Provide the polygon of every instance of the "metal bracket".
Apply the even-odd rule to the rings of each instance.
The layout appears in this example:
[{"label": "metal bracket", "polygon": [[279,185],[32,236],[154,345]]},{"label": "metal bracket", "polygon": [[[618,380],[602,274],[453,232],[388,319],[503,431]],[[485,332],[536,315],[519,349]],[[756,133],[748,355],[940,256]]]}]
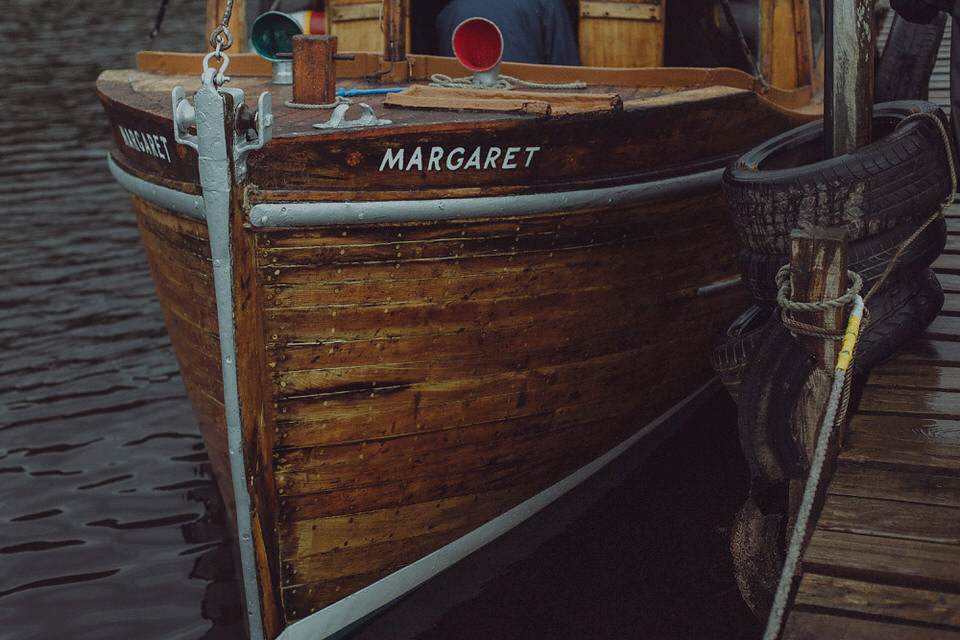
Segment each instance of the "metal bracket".
[{"label": "metal bracket", "polygon": [[[260,149],[272,139],[272,128],[274,121],[270,92],[263,92],[259,97],[257,110],[255,116],[255,137],[251,139],[248,135],[248,131],[234,131],[233,156],[235,180],[240,183],[246,176],[246,160],[249,152]],[[174,138],[176,142],[190,147],[199,152],[199,135],[189,133],[190,129],[197,126],[197,114],[195,108],[187,99],[184,88],[179,86],[172,90],[172,106],[174,126]],[[221,94],[230,93],[235,110],[234,121],[244,103],[245,97],[242,90],[233,88],[219,88]]]},{"label": "metal bracket", "polygon": [[196,113],[192,104],[187,99],[183,86],[176,86],[172,92],[172,108],[174,128],[174,138],[176,143],[191,147],[199,152],[199,140],[197,134],[189,134],[189,129],[196,126]]},{"label": "metal bracket", "polygon": [[[259,96],[257,112],[255,116],[256,136],[253,140],[247,138],[247,131],[234,131],[233,155],[235,178],[238,183],[246,177],[246,159],[249,152],[260,149],[272,139],[272,128],[274,119],[270,92],[266,91]],[[235,110],[234,118],[235,122],[240,109],[244,104],[245,97],[242,90],[234,88],[222,88],[220,93],[228,93],[232,96]]]},{"label": "metal bracket", "polygon": [[392,120],[381,119],[377,117],[372,107],[365,103],[357,103],[362,112],[360,118],[353,120],[345,120],[345,114],[351,105],[347,104],[341,104],[334,108],[329,120],[325,123],[314,124],[313,127],[320,129],[338,129],[355,127],[376,126],[380,126],[392,124]]}]

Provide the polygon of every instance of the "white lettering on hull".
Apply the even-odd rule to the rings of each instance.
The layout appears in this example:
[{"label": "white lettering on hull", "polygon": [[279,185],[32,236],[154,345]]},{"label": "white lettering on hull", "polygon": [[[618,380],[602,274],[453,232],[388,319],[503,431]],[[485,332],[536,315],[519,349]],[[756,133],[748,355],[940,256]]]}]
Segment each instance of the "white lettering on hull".
[{"label": "white lettering on hull", "polygon": [[171,159],[168,148],[168,142],[166,138],[159,135],[146,133],[136,130],[126,128],[118,125],[117,128],[125,144],[129,147],[136,150],[167,162],[171,162]]},{"label": "white lettering on hull", "polygon": [[519,168],[530,168],[537,153],[542,149],[538,146],[516,147],[476,147],[470,151],[464,147],[455,147],[449,150],[441,146],[423,147],[418,146],[413,148],[388,148],[384,154],[378,171],[390,170],[407,171],[427,171],[490,170],[513,170]]}]

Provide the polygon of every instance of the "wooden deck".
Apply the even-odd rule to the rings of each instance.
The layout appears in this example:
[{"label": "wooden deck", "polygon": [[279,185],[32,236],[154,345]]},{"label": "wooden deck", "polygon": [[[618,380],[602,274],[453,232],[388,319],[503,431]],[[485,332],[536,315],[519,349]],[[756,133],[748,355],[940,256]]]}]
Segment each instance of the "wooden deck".
[{"label": "wooden deck", "polygon": [[787,640],[840,638],[844,640],[902,638],[913,640],[960,638],[960,205],[954,204],[947,211],[949,234],[946,250],[934,265],[946,297],[943,310],[923,335],[910,342],[892,359],[873,369],[856,412],[851,418],[835,472],[828,485],[823,508],[802,560],[802,577],[781,636]]},{"label": "wooden deck", "polygon": [[[943,310],[923,334],[909,343],[894,358],[873,369],[856,411],[849,423],[835,472],[828,485],[817,524],[802,559],[800,584],[789,606],[781,637],[785,640],[841,639],[846,640],[935,640],[960,638],[960,199],[946,211],[949,234],[945,251],[933,266],[946,295]],[[949,59],[951,27],[948,21],[938,60],[931,77],[929,99],[949,113]],[[879,36],[884,41],[890,18]]]}]

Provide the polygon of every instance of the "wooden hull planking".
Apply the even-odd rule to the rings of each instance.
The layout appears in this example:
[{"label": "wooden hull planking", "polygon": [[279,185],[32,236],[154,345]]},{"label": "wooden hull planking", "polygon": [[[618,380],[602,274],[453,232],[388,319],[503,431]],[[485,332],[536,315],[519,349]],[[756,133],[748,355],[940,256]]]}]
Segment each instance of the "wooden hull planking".
[{"label": "wooden hull planking", "polygon": [[[247,179],[233,188],[229,227],[233,254],[233,309],[244,451],[263,623],[267,637],[450,544],[590,464],[666,412],[711,377],[707,355],[713,339],[746,301],[739,287],[713,287],[736,278],[738,242],[719,188],[719,169],[740,151],[811,116],[778,107],[741,88],[706,86],[632,93],[621,111],[559,118],[481,114],[471,118],[411,110],[393,111],[399,126],[304,136],[293,132],[316,114],[284,113],[272,143],[250,156]],[[218,480],[230,508],[235,510],[211,248],[204,215],[153,197],[148,186],[132,197],[140,231],[173,347]],[[195,152],[181,145],[131,142],[129,131],[170,137],[170,107],[135,86],[144,76],[107,73],[98,85],[114,130],[114,172],[194,202],[201,198]],[[559,205],[528,212],[516,209],[542,196]],[[470,214],[458,218],[451,210],[475,202]],[[463,167],[476,148],[480,166]],[[304,219],[285,211],[313,207]],[[456,148],[460,167],[446,165]],[[624,189],[639,189],[625,201],[618,195]],[[512,167],[504,164],[508,149],[514,149]],[[486,167],[490,148],[501,151]]]}]

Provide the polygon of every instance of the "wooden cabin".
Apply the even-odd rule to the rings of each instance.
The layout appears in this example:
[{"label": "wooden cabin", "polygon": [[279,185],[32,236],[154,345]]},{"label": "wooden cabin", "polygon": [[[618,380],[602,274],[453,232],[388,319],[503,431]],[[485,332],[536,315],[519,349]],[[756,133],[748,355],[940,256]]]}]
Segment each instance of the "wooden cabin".
[{"label": "wooden cabin", "polygon": [[[595,67],[733,67],[755,75],[755,69],[729,19],[734,19],[765,83],[778,88],[791,89],[807,85],[821,86],[822,60],[817,63],[822,37],[820,0],[731,0],[729,18],[718,0],[564,0],[577,37],[582,66]],[[366,0],[296,0],[279,3],[279,10],[310,9],[325,12],[326,34],[337,35],[339,51],[384,51],[381,2]],[[436,15],[450,0],[406,0],[407,15],[406,38],[412,54],[437,54],[437,38],[433,22]],[[231,22],[233,34],[247,34],[254,18],[273,4],[267,0],[248,3],[246,12],[236,12]],[[208,32],[219,22],[226,0],[217,0],[207,12]],[[781,34],[793,32],[794,38],[784,38]],[[243,37],[239,49],[244,50]]]}]

